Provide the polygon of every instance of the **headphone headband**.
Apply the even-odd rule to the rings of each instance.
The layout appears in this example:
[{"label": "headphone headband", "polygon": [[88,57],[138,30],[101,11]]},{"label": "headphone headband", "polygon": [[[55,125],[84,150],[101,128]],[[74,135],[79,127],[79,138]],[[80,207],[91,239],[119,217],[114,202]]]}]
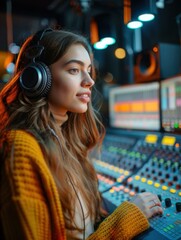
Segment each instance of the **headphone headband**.
[{"label": "headphone headband", "polygon": [[35,36],[39,38],[38,39],[37,44],[39,44],[43,37],[46,32],[50,32],[54,30],[51,28],[47,28],[42,30],[41,30],[36,33]]},{"label": "headphone headband", "polygon": [[42,53],[44,49],[44,46],[40,45],[40,41],[41,41],[43,37],[46,32],[52,31],[54,30],[50,28],[46,28],[46,29],[41,30],[36,33],[35,34],[32,39],[32,41],[31,39],[32,45],[30,42],[30,46],[26,49],[25,56],[30,59],[34,59],[33,60],[38,57],[41,56]]}]

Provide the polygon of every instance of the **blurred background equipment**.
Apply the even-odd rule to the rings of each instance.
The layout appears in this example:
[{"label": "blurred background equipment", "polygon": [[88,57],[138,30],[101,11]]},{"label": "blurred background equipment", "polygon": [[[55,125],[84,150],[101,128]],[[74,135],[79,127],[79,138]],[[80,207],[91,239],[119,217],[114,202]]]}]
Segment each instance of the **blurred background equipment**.
[{"label": "blurred background equipment", "polygon": [[181,71],[181,54],[179,54],[179,53],[181,49],[180,45],[165,43],[158,43],[160,44],[154,46],[150,49],[146,49],[142,51],[135,54],[134,57],[134,79],[136,83],[143,82],[158,80],[159,80],[173,76],[179,74]]}]

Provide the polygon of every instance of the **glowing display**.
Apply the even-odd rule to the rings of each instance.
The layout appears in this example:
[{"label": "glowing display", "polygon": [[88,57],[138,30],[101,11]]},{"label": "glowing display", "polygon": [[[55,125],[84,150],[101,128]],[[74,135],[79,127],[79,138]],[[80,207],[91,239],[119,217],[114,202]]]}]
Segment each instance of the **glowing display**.
[{"label": "glowing display", "polygon": [[160,130],[160,125],[159,102],[159,83],[155,82],[153,83],[143,84],[122,86],[110,89],[109,96],[109,112],[110,126],[112,127],[130,129],[156,130]]},{"label": "glowing display", "polygon": [[171,136],[164,136],[162,140],[162,144],[165,145],[173,146],[175,144],[176,138]]},{"label": "glowing display", "polygon": [[170,78],[162,81],[161,84],[161,104],[162,122],[162,126],[164,130],[168,132],[175,131],[181,131],[181,76],[177,76],[177,77]]},{"label": "glowing display", "polygon": [[158,139],[158,137],[159,136],[155,135],[148,134],[145,138],[145,142],[150,143],[156,143]]}]

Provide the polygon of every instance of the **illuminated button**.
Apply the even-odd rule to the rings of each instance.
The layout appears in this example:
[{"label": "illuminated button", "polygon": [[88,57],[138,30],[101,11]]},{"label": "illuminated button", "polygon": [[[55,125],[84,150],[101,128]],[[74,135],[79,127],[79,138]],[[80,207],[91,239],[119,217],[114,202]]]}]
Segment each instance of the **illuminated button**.
[{"label": "illuminated button", "polygon": [[122,153],[123,155],[127,155],[128,154],[129,156],[129,152],[127,150],[123,150]]},{"label": "illuminated button", "polygon": [[109,180],[109,182],[107,182],[111,185],[115,183],[114,182],[113,180]]},{"label": "illuminated button", "polygon": [[141,178],[141,182],[146,182],[148,180],[145,178]]},{"label": "illuminated button", "polygon": [[135,194],[135,192],[134,191],[130,191],[129,194],[130,196],[134,196]]},{"label": "illuminated button", "polygon": [[129,171],[124,171],[124,175],[128,176],[129,175]]},{"label": "illuminated button", "polygon": [[162,158],[160,158],[159,161],[160,163],[164,163],[164,159]]},{"label": "illuminated button", "polygon": [[169,159],[167,162],[168,167],[169,166],[171,165],[171,161]]},{"label": "illuminated button", "polygon": [[175,226],[171,224],[170,225],[169,224],[170,228],[175,228]]},{"label": "illuminated button", "polygon": [[119,187],[118,186],[119,190],[121,190],[122,191],[125,187],[122,185]]},{"label": "illuminated button", "polygon": [[133,150],[130,154],[130,156],[136,157],[135,156],[136,154]]},{"label": "illuminated button", "polygon": [[117,168],[116,166],[114,169],[115,172],[118,172],[119,170],[118,166]]},{"label": "illuminated button", "polygon": [[179,165],[178,161],[177,163],[176,161],[173,165],[174,167],[178,167]]},{"label": "illuminated button", "polygon": [[[180,144],[178,143],[176,143],[175,146],[177,148],[179,148]],[[180,125],[180,127],[181,127],[181,126]]]},{"label": "illuminated button", "polygon": [[133,178],[132,180],[132,177],[129,177],[127,181],[127,182],[131,183],[129,182],[132,182]]},{"label": "illuminated button", "polygon": [[179,192],[178,195],[181,196],[181,192]]},{"label": "illuminated button", "polygon": [[135,178],[135,180],[140,180],[140,176],[138,175],[136,175]]},{"label": "illuminated button", "polygon": [[153,160],[153,162],[157,162],[157,157],[154,157]]},{"label": "illuminated button", "polygon": [[117,193],[119,190],[119,188],[115,186],[111,188],[114,189]]},{"label": "illuminated button", "polygon": [[160,183],[156,183],[153,185],[157,188],[161,187],[160,186]]},{"label": "illuminated button", "polygon": [[129,193],[130,189],[129,191],[129,188],[125,188],[124,191],[125,193]]},{"label": "illuminated button", "polygon": [[169,224],[167,227],[168,230],[171,230],[172,228]]},{"label": "illuminated button", "polygon": [[117,182],[122,182],[122,180],[119,176],[119,178],[117,178]]},{"label": "illuminated button", "polygon": [[119,171],[121,173],[125,172],[124,171],[124,170],[120,168]]},{"label": "illuminated button", "polygon": [[164,185],[163,187],[162,185],[162,190],[166,191],[168,188],[168,187]]},{"label": "illuminated button", "polygon": [[148,185],[152,185],[153,183],[153,181],[151,180],[149,180],[147,181]]},{"label": "illuminated button", "polygon": [[164,163],[164,159],[162,157],[159,161],[160,163]]},{"label": "illuminated button", "polygon": [[170,189],[170,192],[174,194],[175,192],[176,194],[176,189],[172,189],[174,188]]},{"label": "illuminated button", "polygon": [[110,193],[114,193],[114,189],[110,189]]}]

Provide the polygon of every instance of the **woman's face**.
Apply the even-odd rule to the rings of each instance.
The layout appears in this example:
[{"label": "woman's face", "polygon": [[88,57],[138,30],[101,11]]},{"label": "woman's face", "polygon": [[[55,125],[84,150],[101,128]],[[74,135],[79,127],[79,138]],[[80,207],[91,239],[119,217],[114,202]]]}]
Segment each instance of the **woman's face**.
[{"label": "woman's face", "polygon": [[87,105],[91,98],[91,88],[94,84],[94,82],[90,75],[91,69],[91,62],[90,57],[88,53],[84,47],[80,44],[73,44],[68,50],[63,57],[62,57],[56,62],[51,65],[50,68],[52,75],[52,86],[48,97],[48,101],[51,108],[54,112],[64,115],[67,111],[71,112],[80,113],[84,113],[87,109]]}]

